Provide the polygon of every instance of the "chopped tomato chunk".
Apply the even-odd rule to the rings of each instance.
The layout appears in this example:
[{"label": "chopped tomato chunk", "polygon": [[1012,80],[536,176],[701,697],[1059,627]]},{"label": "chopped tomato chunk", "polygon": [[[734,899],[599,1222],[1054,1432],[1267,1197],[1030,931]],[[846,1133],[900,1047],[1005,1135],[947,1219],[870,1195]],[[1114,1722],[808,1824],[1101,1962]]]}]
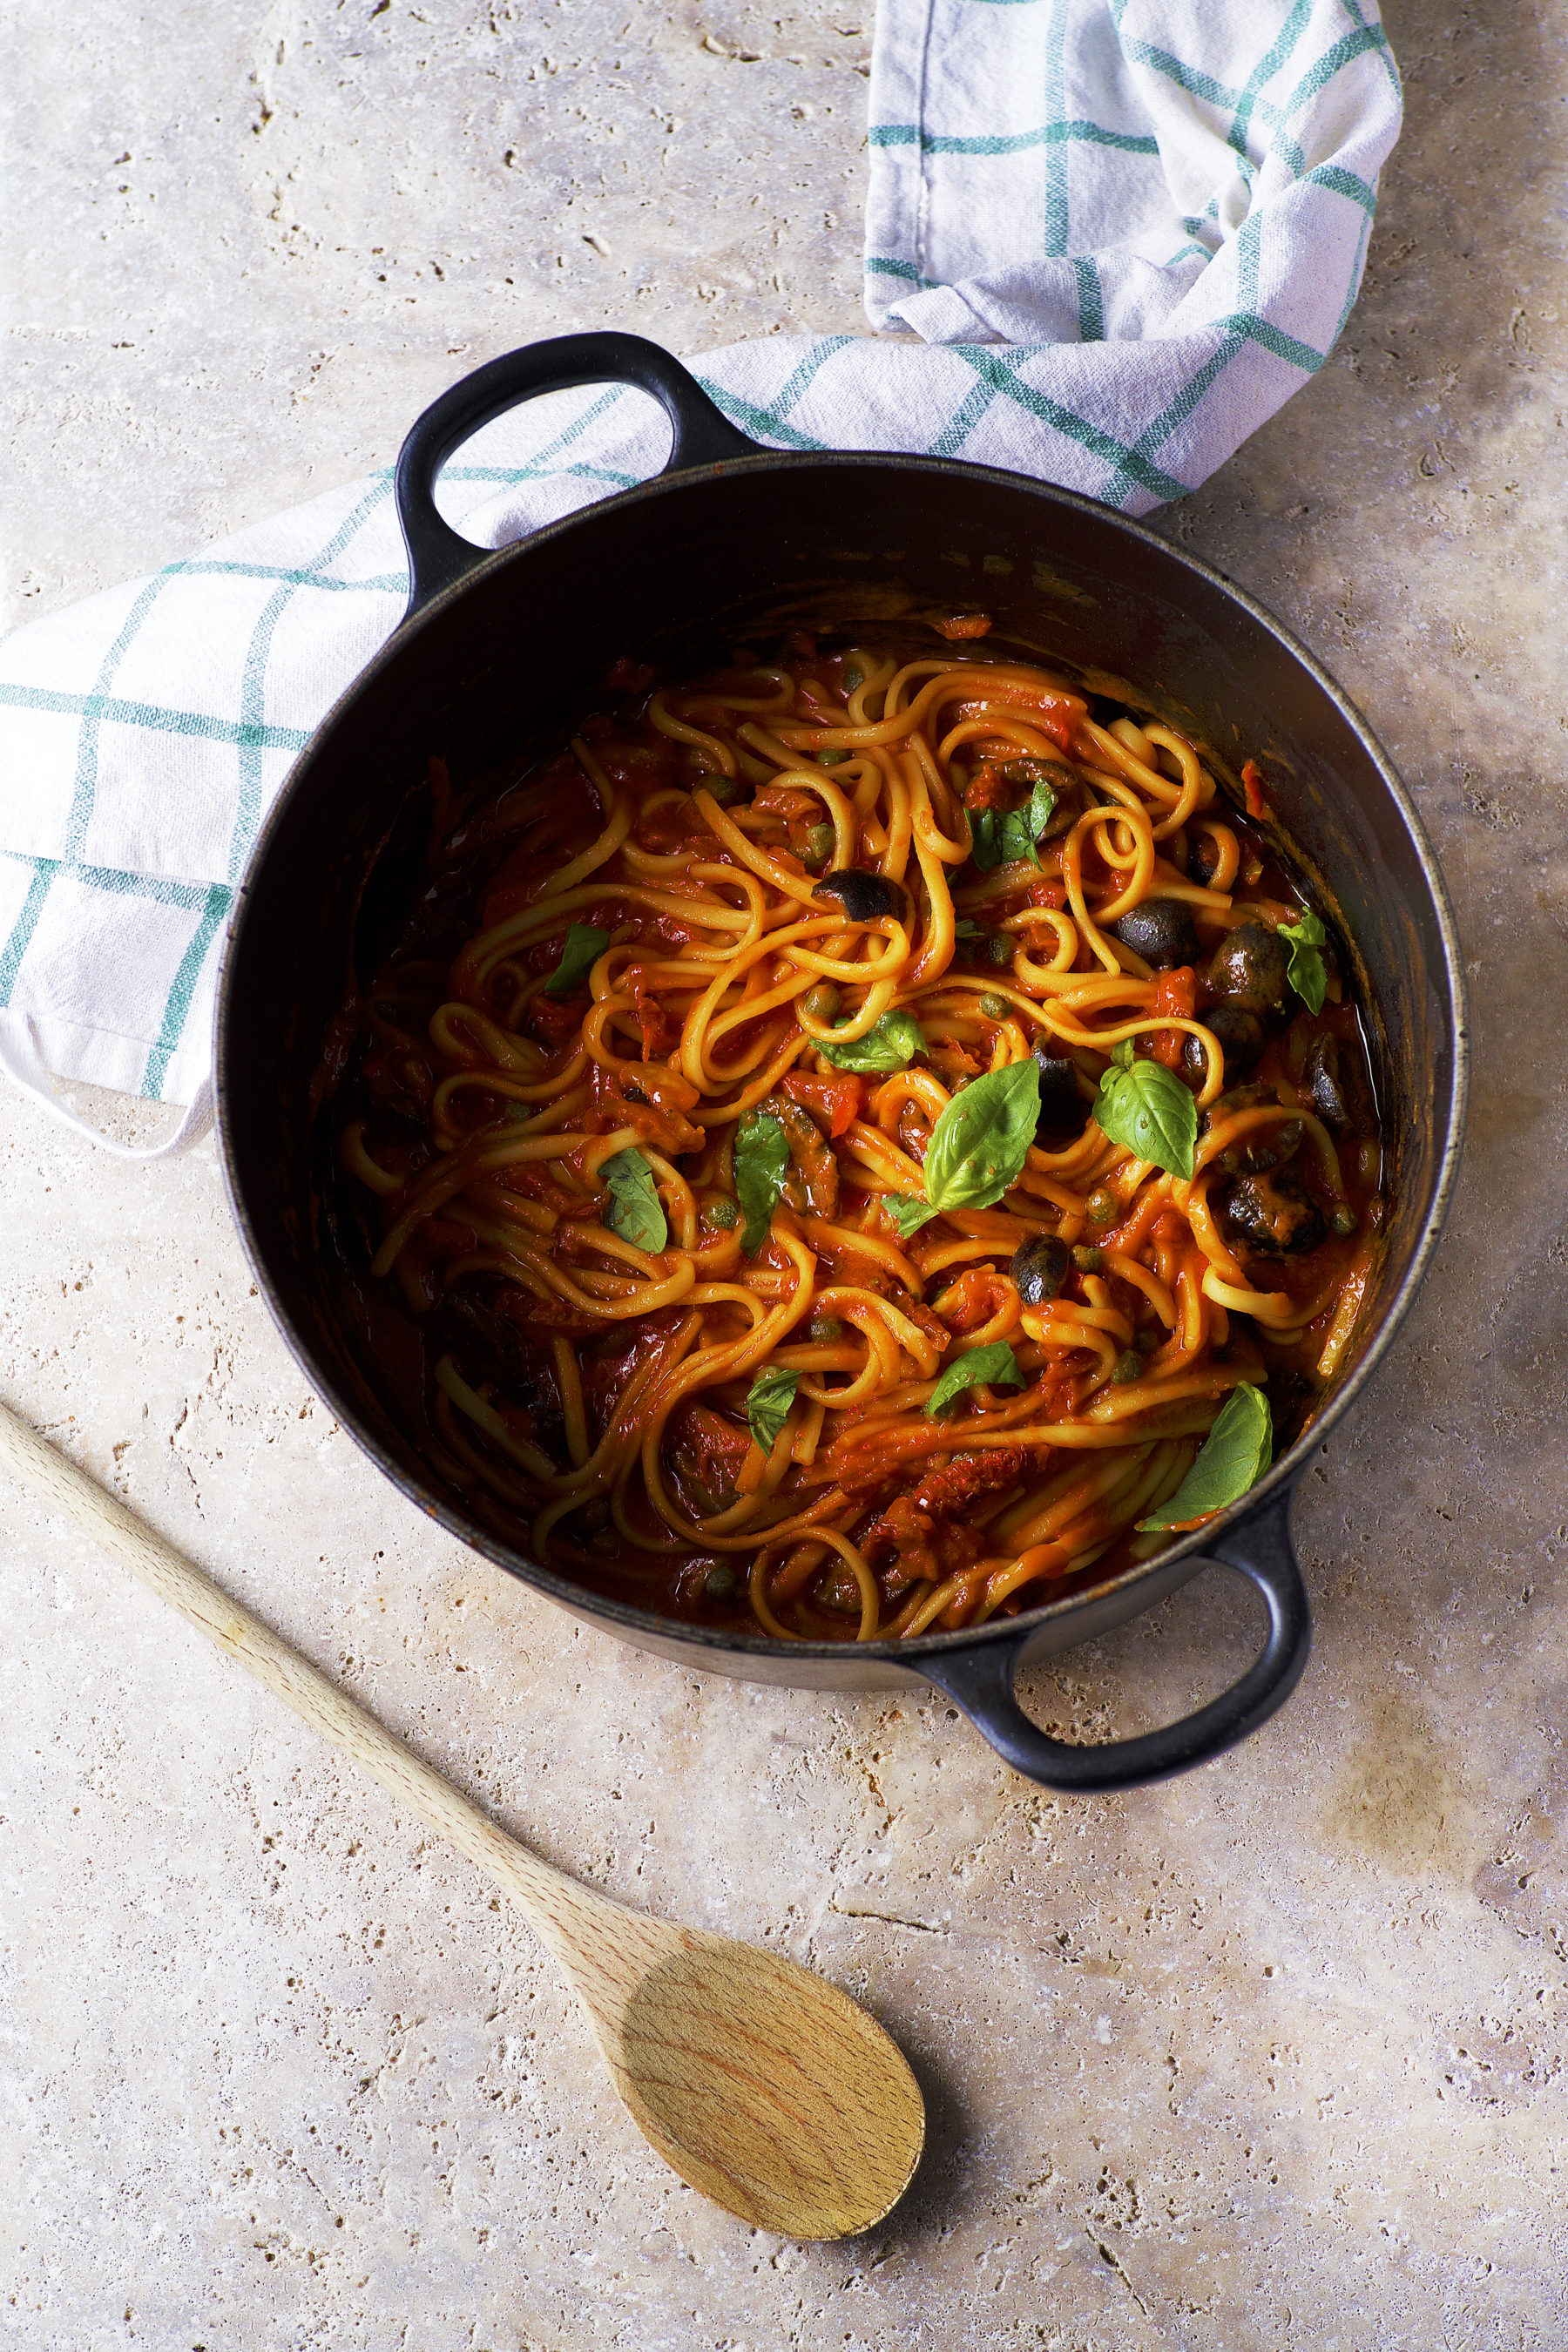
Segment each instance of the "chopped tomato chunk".
[{"label": "chopped tomato chunk", "polygon": [[831,1139],[840,1137],[864,1110],[866,1092],[864,1080],[855,1074],[842,1073],[819,1076],[792,1069],[780,1082],[779,1091],[803,1106],[826,1130]]},{"label": "chopped tomato chunk", "polygon": [[[1156,975],[1152,1010],[1155,1014],[1187,1019],[1195,1017],[1195,972],[1192,967],[1184,966]],[[1150,1055],[1173,1070],[1181,1067],[1187,1033],[1177,1029],[1164,1029],[1156,1032],[1149,1041]]]}]

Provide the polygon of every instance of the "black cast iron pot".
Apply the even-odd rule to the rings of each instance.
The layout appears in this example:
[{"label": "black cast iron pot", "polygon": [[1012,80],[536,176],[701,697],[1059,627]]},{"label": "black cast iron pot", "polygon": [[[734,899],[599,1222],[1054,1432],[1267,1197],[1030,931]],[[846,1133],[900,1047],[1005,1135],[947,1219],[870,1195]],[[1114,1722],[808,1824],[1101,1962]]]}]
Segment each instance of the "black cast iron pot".
[{"label": "black cast iron pot", "polygon": [[[396,488],[414,583],[405,623],[318,729],[270,814],[241,894],[222,976],[216,1079],[222,1146],[233,1205],[262,1290],[304,1374],[393,1482],[442,1526],[579,1617],[681,1664],[784,1685],[852,1690],[932,1683],[953,1698],[1012,1766],[1047,1785],[1080,1790],[1125,1788],[1194,1767],[1250,1733],[1289,1695],[1310,1649],[1309,1607],[1289,1535],[1291,1492],[1313,1450],[1363,1390],[1412,1300],[1436,1240],[1460,1150],[1465,1087],[1464,994],[1458,945],[1444,886],[1413,807],[1372,733],[1326,673],[1263,609],[1208,567],[1093,502],[1020,477],[932,457],[763,451],[735,429],[672,357],[637,337],[594,333],[537,345],[482,367],[426,412],[401,452]],[[1315,1422],[1249,1495],[1205,1528],[1112,1580],[981,1629],[874,1644],[784,1643],[692,1626],[591,1594],[500,1541],[446,1492],[404,1435],[345,1312],[320,1188],[330,1117],[312,1098],[312,1074],[351,961],[365,978],[391,944],[409,887],[408,845],[422,836],[427,757],[439,752],[459,781],[550,738],[616,655],[680,659],[738,611],[870,613],[892,583],[934,603],[984,603],[1004,638],[1138,682],[1185,729],[1268,761],[1271,797],[1299,852],[1296,865],[1356,958],[1394,1180],[1381,1279],[1339,1386]],[[641,386],[666,409],[674,437],[664,473],[500,552],[482,553],[447,528],[431,499],[438,468],[462,440],[521,399],[605,381]],[[1044,1736],[1013,1696],[1021,1663],[1080,1643],[1150,1607],[1216,1561],[1249,1579],[1268,1612],[1263,1651],[1237,1683],[1182,1722],[1131,1738],[1081,1748]]]}]

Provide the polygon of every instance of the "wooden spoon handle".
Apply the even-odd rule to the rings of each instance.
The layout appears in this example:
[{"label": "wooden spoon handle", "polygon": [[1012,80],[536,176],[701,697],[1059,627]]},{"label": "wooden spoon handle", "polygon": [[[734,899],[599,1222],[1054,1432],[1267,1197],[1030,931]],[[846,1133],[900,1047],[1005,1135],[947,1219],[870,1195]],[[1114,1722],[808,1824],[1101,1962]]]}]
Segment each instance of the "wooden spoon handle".
[{"label": "wooden spoon handle", "polygon": [[480,1811],[274,1632],[12,1412],[0,1403],[0,1460],[20,1482],[54,1506],[239,1663],[322,1737],[373,1775],[392,1795],[492,1876],[522,1909],[554,1949],[567,1916],[610,1902],[563,1876],[495,1826]]}]

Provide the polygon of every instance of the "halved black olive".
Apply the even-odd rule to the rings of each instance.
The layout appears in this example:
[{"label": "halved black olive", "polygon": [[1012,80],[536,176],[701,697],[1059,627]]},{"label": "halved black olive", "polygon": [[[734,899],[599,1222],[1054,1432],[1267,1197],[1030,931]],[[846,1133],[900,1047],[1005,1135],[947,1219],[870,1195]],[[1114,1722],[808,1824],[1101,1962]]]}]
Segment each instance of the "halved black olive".
[{"label": "halved black olive", "polygon": [[1034,1049],[1034,1058],[1039,1072],[1039,1113],[1037,1129],[1037,1143],[1048,1137],[1068,1141],[1082,1133],[1089,1109],[1079,1089],[1075,1066],[1070,1058],[1055,1055],[1042,1044]]},{"label": "halved black olive", "polygon": [[1062,1288],[1071,1266],[1071,1256],[1068,1247],[1058,1236],[1037,1234],[1021,1243],[1010,1261],[1008,1272],[1025,1306],[1036,1308],[1055,1299]]},{"label": "halved black olive", "polygon": [[1304,1123],[1299,1117],[1251,1131],[1218,1155],[1218,1167],[1228,1175],[1253,1174],[1280,1166],[1298,1150],[1305,1132]]},{"label": "halved black olive", "polygon": [[[1205,1010],[1200,1018],[1217,1038],[1225,1057],[1226,1078],[1245,1077],[1260,1058],[1266,1041],[1263,1025],[1257,1014],[1236,1003],[1222,1000]],[[1200,1040],[1189,1033],[1184,1039],[1183,1066],[1184,1075],[1199,1083],[1206,1074],[1206,1057]]]},{"label": "halved black olive", "polygon": [[1252,1250],[1267,1256],[1299,1255],[1316,1247],[1324,1237],[1325,1226],[1321,1212],[1300,1181],[1287,1173],[1264,1172],[1239,1177],[1233,1185],[1224,1206],[1230,1224]]},{"label": "halved black olive", "polygon": [[1308,1051],[1301,1077],[1317,1115],[1330,1127],[1337,1129],[1349,1124],[1350,1111],[1341,1070],[1338,1042],[1331,1032],[1321,1033]]},{"label": "halved black olive", "polygon": [[[1282,1164],[1300,1147],[1305,1129],[1299,1118],[1252,1130],[1219,1155],[1217,1164],[1224,1172],[1232,1176],[1261,1172]],[[1212,1129],[1237,1112],[1261,1106],[1281,1108],[1278,1089],[1269,1082],[1257,1082],[1228,1089],[1205,1112],[1200,1124],[1200,1136],[1206,1137]]]},{"label": "halved black olive", "polygon": [[910,901],[901,886],[877,872],[865,869],[837,869],[823,876],[815,887],[814,896],[836,898],[851,923],[870,923],[891,916],[907,922]]},{"label": "halved black olive", "polygon": [[1265,1105],[1279,1107],[1280,1099],[1277,1087],[1269,1081],[1257,1081],[1248,1084],[1226,1088],[1204,1113],[1200,1124],[1200,1133],[1205,1135],[1223,1120],[1241,1110]]},{"label": "halved black olive", "polygon": [[1289,1001],[1287,950],[1272,930],[1259,922],[1247,922],[1228,932],[1211,958],[1206,977],[1211,991],[1261,1018],[1286,1010]]},{"label": "halved black olive", "polygon": [[1158,971],[1196,963],[1199,943],[1190,909],[1183,900],[1151,898],[1110,925],[1110,934]]}]

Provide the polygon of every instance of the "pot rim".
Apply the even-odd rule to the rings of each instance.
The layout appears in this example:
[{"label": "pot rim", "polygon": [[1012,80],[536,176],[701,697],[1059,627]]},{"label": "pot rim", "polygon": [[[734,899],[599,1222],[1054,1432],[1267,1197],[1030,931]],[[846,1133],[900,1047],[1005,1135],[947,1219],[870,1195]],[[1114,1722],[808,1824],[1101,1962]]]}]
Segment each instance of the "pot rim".
[{"label": "pot rim", "polygon": [[[616,1633],[653,1634],[700,1654],[844,1664],[849,1658],[889,1666],[1000,1643],[1019,1643],[1091,1601],[1099,1603],[1190,1559],[1195,1570],[1221,1533],[1239,1528],[1299,1481],[1311,1455],[1359,1397],[1385,1357],[1425,1277],[1452,1201],[1463,1147],[1469,1076],[1468,997],[1458,928],[1445,879],[1415,805],[1370,723],[1317,656],[1260,602],[1206,560],[1172,543],[1141,521],[1050,482],[966,461],[879,451],[762,452],[659,475],[582,508],[500,549],[476,550],[473,568],[408,614],[325,713],[295,761],[258,830],[224,947],[216,1003],[215,1103],[224,1178],[231,1211],[269,1312],[296,1364],[366,1454],[408,1499],[451,1535],[553,1602]],[[1412,843],[1441,941],[1454,1056],[1443,1144],[1422,1231],[1405,1275],[1381,1309],[1369,1346],[1342,1386],[1263,1479],[1206,1525],[1102,1582],[977,1627],[868,1643],[791,1641],[692,1623],[610,1598],[533,1561],[441,1497],[391,1454],[299,1335],[269,1275],[247,1209],[228,1118],[230,998],[251,902],[251,882],[316,754],[351,705],[395,664],[416,633],[510,565],[544,551],[573,529],[645,501],[678,495],[697,482],[807,467],[958,476],[1075,513],[1150,549],[1235,603],[1303,669],[1363,746],[1395,805]]]}]

